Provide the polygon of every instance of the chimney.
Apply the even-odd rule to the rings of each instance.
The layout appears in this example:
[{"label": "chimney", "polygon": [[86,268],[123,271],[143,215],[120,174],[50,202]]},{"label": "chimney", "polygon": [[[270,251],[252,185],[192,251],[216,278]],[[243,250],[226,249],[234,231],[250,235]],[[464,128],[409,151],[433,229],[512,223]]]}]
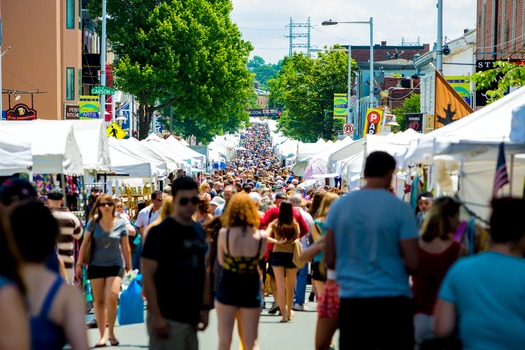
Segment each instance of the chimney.
[{"label": "chimney", "polygon": [[387,45],[387,41],[381,41],[381,46],[386,46]]}]

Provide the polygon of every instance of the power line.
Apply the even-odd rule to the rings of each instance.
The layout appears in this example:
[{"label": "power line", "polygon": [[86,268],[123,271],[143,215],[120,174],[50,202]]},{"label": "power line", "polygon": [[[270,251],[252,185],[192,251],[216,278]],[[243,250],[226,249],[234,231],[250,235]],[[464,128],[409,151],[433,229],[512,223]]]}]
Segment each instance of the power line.
[{"label": "power line", "polygon": [[[307,54],[310,55],[310,31],[311,27],[310,20],[309,16],[307,23],[294,23],[292,18],[290,16],[290,24],[285,27],[289,27],[289,35],[284,37],[289,38],[289,56],[292,56],[293,52],[293,48],[307,48]],[[307,28],[307,32],[297,33],[293,33],[293,28]],[[294,43],[294,39],[298,38],[308,38],[306,43],[303,42],[299,43]]]}]

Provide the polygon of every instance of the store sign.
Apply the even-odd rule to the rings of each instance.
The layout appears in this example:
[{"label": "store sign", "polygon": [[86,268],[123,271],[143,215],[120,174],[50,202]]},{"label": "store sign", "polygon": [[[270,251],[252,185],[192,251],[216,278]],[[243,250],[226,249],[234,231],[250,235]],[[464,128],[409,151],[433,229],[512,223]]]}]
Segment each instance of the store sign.
[{"label": "store sign", "polygon": [[6,113],[6,120],[33,120],[37,119],[37,114],[36,110],[33,109],[24,104],[17,104],[12,108],[7,110]]},{"label": "store sign", "polygon": [[65,104],[64,109],[64,119],[67,120],[78,120],[79,118],[79,105],[71,104]]},{"label": "store sign", "polygon": [[80,96],[79,111],[79,119],[84,120],[99,119],[99,97],[97,96],[85,95]]},{"label": "store sign", "polygon": [[268,116],[273,117],[280,116],[282,112],[280,109],[248,109],[246,110],[250,115],[250,117],[255,117]]},{"label": "store sign", "polygon": [[407,128],[410,128],[418,132],[418,133],[422,133],[423,131],[423,114],[421,113],[407,113],[405,114],[406,118],[406,124]]},{"label": "store sign", "polygon": [[381,122],[382,121],[383,109],[375,108],[377,109],[369,108],[368,107],[367,111],[364,130],[364,135],[370,134],[370,135],[374,134],[378,134],[380,132]]}]

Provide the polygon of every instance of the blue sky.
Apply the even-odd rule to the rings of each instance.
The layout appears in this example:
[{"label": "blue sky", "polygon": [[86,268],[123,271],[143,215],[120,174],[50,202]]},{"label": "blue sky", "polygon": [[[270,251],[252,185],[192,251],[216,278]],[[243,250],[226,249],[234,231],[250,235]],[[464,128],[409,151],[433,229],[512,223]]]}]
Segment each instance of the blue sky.
[{"label": "blue sky", "polygon": [[[295,23],[306,23],[310,17],[311,28],[310,33],[310,44],[312,48],[322,48],[328,45],[338,44],[369,45],[369,26],[365,24],[341,24],[334,26],[321,26],[322,21],[331,19],[335,21],[366,21],[373,16],[374,28],[374,43],[379,44],[384,40],[389,45],[400,45],[402,41],[411,42],[429,43],[431,48],[437,37],[437,0],[358,0],[233,0],[232,21],[237,24],[245,40],[252,42],[254,49],[251,56],[261,56],[268,63],[276,63],[289,53],[289,39],[285,37],[289,32],[288,26],[291,17]],[[464,29],[474,29],[476,24],[476,0],[443,0],[443,36],[451,40],[461,36]],[[294,28],[294,33],[306,33],[306,28]],[[294,43],[306,43],[306,38],[297,38]],[[295,49],[300,51],[305,49]]]}]

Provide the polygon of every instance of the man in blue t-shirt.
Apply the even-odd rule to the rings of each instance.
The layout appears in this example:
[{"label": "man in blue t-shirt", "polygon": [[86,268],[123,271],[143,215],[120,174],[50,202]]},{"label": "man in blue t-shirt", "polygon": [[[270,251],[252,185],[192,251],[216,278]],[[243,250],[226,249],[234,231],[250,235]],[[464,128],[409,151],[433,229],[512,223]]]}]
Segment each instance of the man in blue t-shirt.
[{"label": "man in blue t-shirt", "polygon": [[411,294],[408,275],[418,269],[418,232],[415,219],[409,207],[388,190],[396,166],[394,158],[386,152],[373,152],[367,157],[364,173],[367,182],[364,188],[341,197],[331,207],[326,220],[326,236],[325,261],[327,268],[336,270],[341,299],[339,315],[340,339],[340,349],[414,349],[413,314]]}]

